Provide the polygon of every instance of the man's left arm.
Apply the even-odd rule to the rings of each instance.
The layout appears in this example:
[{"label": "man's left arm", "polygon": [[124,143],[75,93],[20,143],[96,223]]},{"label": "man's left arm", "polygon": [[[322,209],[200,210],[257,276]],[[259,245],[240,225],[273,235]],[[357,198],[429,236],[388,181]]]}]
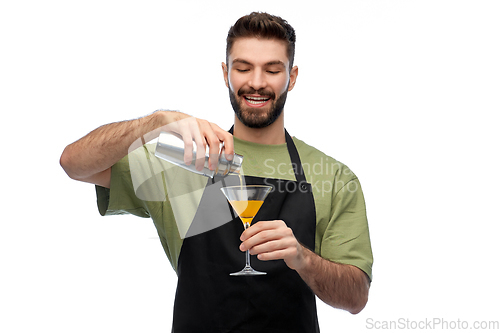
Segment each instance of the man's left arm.
[{"label": "man's left arm", "polygon": [[242,251],[250,250],[250,254],[257,255],[259,260],[272,260],[283,259],[290,268],[296,270],[301,277],[321,300],[333,307],[346,310],[353,314],[360,313],[367,303],[370,284],[368,277],[364,272],[355,266],[336,263],[323,258],[301,245],[294,236],[292,230],[282,221],[261,221],[246,230],[241,236],[242,243],[240,247]]}]

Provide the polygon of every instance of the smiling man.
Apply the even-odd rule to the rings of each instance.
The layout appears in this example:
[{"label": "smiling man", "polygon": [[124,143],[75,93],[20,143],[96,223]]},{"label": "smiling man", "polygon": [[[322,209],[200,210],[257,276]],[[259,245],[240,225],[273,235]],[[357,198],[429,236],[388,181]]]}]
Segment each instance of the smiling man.
[{"label": "smiling man", "polygon": [[[226,64],[222,64],[226,85],[229,89],[230,101],[239,122],[246,127],[262,129],[272,125],[268,130],[284,126],[282,114],[288,91],[293,89],[298,71],[297,67],[292,68],[285,42],[277,42],[271,39],[260,39],[253,37],[245,37],[234,41],[227,60],[230,64],[231,70],[230,75]],[[278,123],[273,123],[279,119]]]},{"label": "smiling man", "polygon": [[[346,310],[354,314],[359,313],[367,303],[373,261],[364,199],[358,179],[346,166],[289,134],[285,129],[285,104],[288,93],[295,87],[299,69],[294,65],[295,31],[284,19],[264,13],[252,13],[239,19],[230,29],[227,37],[226,62],[222,64],[223,76],[235,114],[233,127],[229,133],[212,123],[177,112],[159,111],[139,119],[102,126],[66,148],[61,157],[61,164],[71,178],[96,184],[100,211],[104,215],[129,213],[152,218],[166,253],[178,275],[178,283],[174,309],[173,332],[319,332],[315,296],[333,307]],[[143,156],[134,160],[134,165],[143,165],[145,170],[156,160],[148,145],[129,153],[129,147],[145,136],[151,138],[166,128],[183,136],[187,149],[193,145],[210,147],[210,168],[215,168],[220,142],[224,143],[228,159],[235,152],[244,156],[243,175],[246,184],[271,185],[273,190],[262,206],[251,227],[244,231],[237,218],[214,229],[182,239],[175,227],[177,214],[170,198],[162,202],[150,201],[140,196],[133,184],[132,158]],[[220,186],[231,177],[205,180],[187,172],[175,171],[175,182],[190,187],[195,183],[206,184],[198,206],[187,205],[182,207],[193,212],[191,227],[207,224],[207,219],[217,219],[219,212],[228,211],[227,201],[219,190]],[[258,270],[268,274],[260,276],[235,277],[228,274],[241,267],[243,252],[247,250],[257,258],[251,264]],[[165,173],[161,178],[168,184],[169,175]],[[192,158],[186,153],[186,162]]]}]

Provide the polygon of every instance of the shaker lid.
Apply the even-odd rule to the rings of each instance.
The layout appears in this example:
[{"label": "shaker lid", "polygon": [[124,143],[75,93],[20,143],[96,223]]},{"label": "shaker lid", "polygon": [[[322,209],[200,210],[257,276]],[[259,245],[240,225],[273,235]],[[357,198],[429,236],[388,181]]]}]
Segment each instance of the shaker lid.
[{"label": "shaker lid", "polygon": [[234,154],[233,157],[233,159],[231,163],[229,172],[232,173],[240,173],[241,168],[243,161],[243,156],[238,154]]},{"label": "shaker lid", "polygon": [[228,174],[229,173],[239,173],[241,169],[241,167],[243,160],[243,156],[238,154],[234,154],[233,157],[232,161],[228,161],[225,157],[225,156],[224,152],[222,152],[219,159],[219,163],[218,168],[216,172],[216,174],[220,176],[224,176]]}]

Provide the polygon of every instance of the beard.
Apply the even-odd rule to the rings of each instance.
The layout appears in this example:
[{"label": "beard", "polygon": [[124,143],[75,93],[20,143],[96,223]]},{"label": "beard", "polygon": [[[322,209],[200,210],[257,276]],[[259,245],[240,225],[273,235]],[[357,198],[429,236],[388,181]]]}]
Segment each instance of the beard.
[{"label": "beard", "polygon": [[[239,103],[234,92],[229,87],[229,95],[231,104],[238,119],[246,126],[252,128],[263,128],[270,125],[276,121],[283,111],[287,96],[288,90],[288,86],[284,93],[279,96],[278,99],[275,99],[276,95],[272,92],[268,92],[262,89],[258,90],[251,89],[247,90],[240,89],[238,93],[240,101]],[[256,94],[268,97],[272,100],[269,111],[257,110],[244,105],[242,94]]]}]

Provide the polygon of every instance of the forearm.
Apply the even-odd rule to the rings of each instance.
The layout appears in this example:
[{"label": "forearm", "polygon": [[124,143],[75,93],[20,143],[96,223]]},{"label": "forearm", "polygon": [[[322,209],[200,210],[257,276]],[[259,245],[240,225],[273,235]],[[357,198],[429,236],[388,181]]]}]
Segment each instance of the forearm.
[{"label": "forearm", "polygon": [[368,278],[365,273],[356,267],[349,265],[340,264],[326,260],[307,249],[303,248],[304,264],[297,272],[319,298],[326,303],[333,307],[346,310],[354,314],[359,313],[365,306],[368,300],[369,282]]},{"label": "forearm", "polygon": [[166,112],[156,112],[143,118],[104,125],[91,132],[79,140],[67,146],[64,151],[61,157],[61,165],[69,176],[74,179],[82,180],[96,174],[108,169],[122,158],[127,155],[132,144],[145,135],[155,130],[168,123],[169,118]]},{"label": "forearm", "polygon": [[324,259],[306,248],[298,242],[293,233],[292,229],[288,227],[284,221],[280,220],[273,221],[260,221],[244,231],[240,238],[242,242],[240,246],[241,251],[249,250],[251,255],[257,255],[258,260],[272,260],[283,259],[289,268],[296,270],[301,277],[320,299],[333,307],[346,310],[354,314],[360,313],[368,301],[369,280],[366,274],[356,267],[337,263]]}]

